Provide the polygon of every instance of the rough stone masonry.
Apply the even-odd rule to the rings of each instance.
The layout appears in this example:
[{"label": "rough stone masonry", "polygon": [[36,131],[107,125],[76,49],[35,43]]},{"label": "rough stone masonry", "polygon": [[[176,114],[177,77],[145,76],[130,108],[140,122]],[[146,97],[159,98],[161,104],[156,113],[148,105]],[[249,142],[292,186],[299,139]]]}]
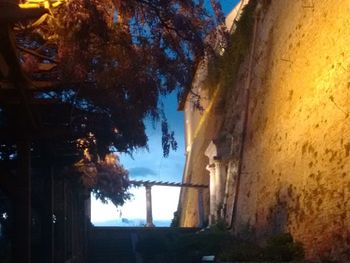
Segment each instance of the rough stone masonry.
[{"label": "rough stone masonry", "polygon": [[[258,240],[263,240],[267,237],[282,232],[290,232],[294,238],[304,244],[307,258],[350,260],[350,25],[350,0],[271,0],[259,19],[252,68],[248,68],[248,57],[241,65],[235,86],[225,110],[221,130],[232,134],[239,133],[245,107],[242,103],[244,94],[244,83],[246,83],[247,71],[251,69],[250,98],[246,142],[244,146],[242,171],[238,189],[236,217],[233,226],[237,234],[251,234]],[[195,215],[190,209],[192,201],[183,201],[182,216],[183,225],[191,225],[195,220]],[[207,146],[198,146],[194,155],[203,160],[204,152]],[[206,163],[197,160],[192,163],[193,168],[202,163],[201,176],[208,177],[204,170]],[[199,136],[196,140],[208,142],[207,138]],[[208,118],[207,121],[217,122],[217,118]],[[192,178],[198,180],[193,169]],[[231,196],[235,195],[232,183]],[[235,116],[242,116],[238,122]],[[202,126],[208,130],[209,124]],[[238,162],[232,158],[231,164]],[[189,191],[186,196],[192,197]]]},{"label": "rough stone masonry", "polygon": [[239,233],[250,227],[258,239],[280,232],[291,232],[294,238],[304,243],[307,258],[334,258],[340,260],[350,260],[350,117],[350,1],[321,0],[317,1],[274,0],[262,16],[258,26],[258,36],[254,55],[255,63],[252,69],[251,93],[247,133],[247,140],[244,151],[243,166],[237,203],[237,219],[234,226]]}]

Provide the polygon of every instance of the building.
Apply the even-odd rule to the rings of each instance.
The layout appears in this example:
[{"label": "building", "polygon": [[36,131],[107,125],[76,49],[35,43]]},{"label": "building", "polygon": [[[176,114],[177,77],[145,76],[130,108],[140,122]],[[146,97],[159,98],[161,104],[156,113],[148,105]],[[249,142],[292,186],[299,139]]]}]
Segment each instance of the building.
[{"label": "building", "polygon": [[77,156],[63,142],[64,134],[54,137],[64,121],[58,117],[62,113],[68,112],[66,106],[61,103],[52,103],[36,98],[34,86],[22,70],[17,54],[13,31],[13,23],[38,18],[47,11],[42,8],[20,9],[15,1],[0,1],[0,149],[0,254],[1,262],[85,262],[88,242],[88,229],[90,225],[90,191],[79,182],[79,176],[68,168],[77,160]]},{"label": "building", "polygon": [[[307,258],[326,258],[344,261],[349,260],[350,237],[349,192],[349,144],[347,137],[349,130],[349,64],[350,30],[347,26],[350,6],[345,0],[336,5],[331,1],[284,0],[280,1],[250,1],[242,15],[232,39],[233,47],[238,47],[244,35],[239,32],[246,29],[250,32],[249,48],[243,52],[242,60],[237,60],[233,51],[229,50],[227,56],[231,56],[231,66],[239,65],[232,70],[233,85],[225,90],[225,75],[221,75],[208,100],[203,100],[204,112],[191,110],[191,93],[185,102],[187,159],[184,182],[211,183],[212,192],[204,194],[204,219],[211,223],[223,218],[235,234],[249,235],[252,239],[260,241],[282,232],[290,232],[295,239],[303,243]],[[181,226],[199,225],[198,199],[195,191],[184,189],[180,195]],[[194,91],[199,90],[205,78],[194,78]]]}]

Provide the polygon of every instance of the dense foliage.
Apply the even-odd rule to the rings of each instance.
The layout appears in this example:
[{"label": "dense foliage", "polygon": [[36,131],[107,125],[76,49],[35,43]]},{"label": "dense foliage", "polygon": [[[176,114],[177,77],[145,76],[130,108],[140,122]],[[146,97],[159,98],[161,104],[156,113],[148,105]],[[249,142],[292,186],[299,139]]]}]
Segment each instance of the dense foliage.
[{"label": "dense foliage", "polygon": [[91,191],[95,196],[98,199],[105,203],[109,200],[116,206],[123,205],[125,201],[129,199],[131,196],[127,191],[129,186],[128,177],[128,173],[119,162],[118,158],[113,154],[105,155],[105,159],[98,162],[93,162],[88,158],[84,158],[75,164],[76,170],[80,172],[82,181],[85,186],[91,189]]},{"label": "dense foliage", "polygon": [[304,257],[304,251],[302,245],[298,242],[294,241],[292,237],[289,233],[281,234],[272,237],[267,240],[266,245],[260,246],[255,242],[251,242],[232,236],[228,231],[220,231],[213,229],[209,229],[195,233],[183,233],[175,232],[166,234],[159,232],[150,233],[142,237],[138,242],[136,246],[137,251],[141,254],[145,262],[150,262],[154,263],[159,262],[181,262],[185,263],[196,262],[200,262],[203,256],[215,255],[215,262],[287,262],[294,261],[301,262]]},{"label": "dense foliage", "polygon": [[[107,0],[100,1],[72,0],[53,10],[53,16],[49,16],[39,27],[34,27],[29,34],[27,29],[18,35],[22,47],[33,49],[38,53],[50,58],[57,65],[44,73],[39,66],[35,67],[35,62],[43,64],[49,61],[32,54],[24,53],[24,66],[34,79],[46,79],[59,82],[58,87],[50,91],[50,97],[62,100],[80,111],[76,114],[72,113],[70,125],[79,136],[92,132],[98,140],[98,153],[105,155],[112,145],[120,151],[132,151],[135,147],[146,146],[147,142],[143,121],[145,117],[150,116],[156,119],[160,117],[158,105],[160,96],[176,90],[180,90],[190,86],[197,59],[201,59],[205,52],[204,38],[215,25],[214,20],[209,17],[202,3],[187,0],[168,1],[152,0],[116,1]],[[166,136],[168,140],[162,143],[164,147],[174,146],[173,136]],[[166,127],[163,131],[169,133]]]},{"label": "dense foliage", "polygon": [[[83,181],[88,187],[93,189],[99,198],[105,201],[105,197],[114,198],[117,194],[115,189],[124,194],[127,188],[122,178],[127,178],[127,174],[119,164],[109,165],[109,170],[118,172],[101,173],[97,171],[105,165],[102,160],[113,151],[130,152],[139,147],[147,147],[147,137],[145,133],[144,118],[149,117],[156,121],[161,119],[163,136],[161,141],[165,156],[177,146],[173,133],[169,128],[159,103],[160,97],[174,91],[180,93],[190,87],[197,61],[201,60],[210,47],[205,41],[206,36],[224,20],[218,1],[210,0],[215,14],[212,18],[208,13],[204,1],[187,0],[86,0],[34,1],[28,0],[27,3],[46,3],[49,13],[37,21],[17,24],[15,28],[16,38],[23,70],[36,87],[29,100],[45,101],[47,106],[36,107],[35,111],[41,127],[48,124],[52,127],[64,127],[60,137],[51,136],[50,140],[53,144],[81,156],[81,161],[77,166],[81,170],[84,164],[88,170],[93,166],[101,180]],[[122,204],[124,199],[128,198],[127,194],[114,199],[114,203]],[[84,147],[78,146],[83,142]],[[86,154],[90,156],[87,161]]]}]

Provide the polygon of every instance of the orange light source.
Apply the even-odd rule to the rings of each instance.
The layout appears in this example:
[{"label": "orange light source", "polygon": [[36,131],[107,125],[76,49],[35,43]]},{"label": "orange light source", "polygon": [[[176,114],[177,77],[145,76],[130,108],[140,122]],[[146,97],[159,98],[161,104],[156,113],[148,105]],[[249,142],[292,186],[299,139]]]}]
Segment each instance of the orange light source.
[{"label": "orange light source", "polygon": [[67,1],[65,0],[27,0],[19,4],[19,7],[22,8],[38,8],[43,7],[47,9],[54,8],[59,6],[63,3]]}]

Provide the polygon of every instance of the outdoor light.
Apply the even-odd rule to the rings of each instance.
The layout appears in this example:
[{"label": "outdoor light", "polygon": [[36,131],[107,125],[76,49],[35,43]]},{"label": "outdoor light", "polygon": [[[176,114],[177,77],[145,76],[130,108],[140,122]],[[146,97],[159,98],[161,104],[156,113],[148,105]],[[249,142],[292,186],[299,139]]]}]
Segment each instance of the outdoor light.
[{"label": "outdoor light", "polygon": [[6,219],[7,221],[8,215],[5,211],[2,215],[2,217],[5,221]]},{"label": "outdoor light", "polygon": [[22,8],[38,8],[43,7],[47,9],[49,9],[52,7],[57,7],[63,3],[63,2],[67,2],[64,0],[28,0],[19,4],[19,7]]},{"label": "outdoor light", "polygon": [[57,221],[57,218],[55,214],[52,214],[52,222],[54,225]]},{"label": "outdoor light", "polygon": [[[68,0],[22,0],[20,4],[18,6],[22,9],[38,9],[43,8],[47,10],[48,10],[48,12],[44,14],[38,19],[34,22],[30,24],[30,27],[37,27],[41,25],[49,16],[53,16],[52,9],[53,8],[55,8],[59,6]],[[28,28],[28,26],[25,27]]]}]

